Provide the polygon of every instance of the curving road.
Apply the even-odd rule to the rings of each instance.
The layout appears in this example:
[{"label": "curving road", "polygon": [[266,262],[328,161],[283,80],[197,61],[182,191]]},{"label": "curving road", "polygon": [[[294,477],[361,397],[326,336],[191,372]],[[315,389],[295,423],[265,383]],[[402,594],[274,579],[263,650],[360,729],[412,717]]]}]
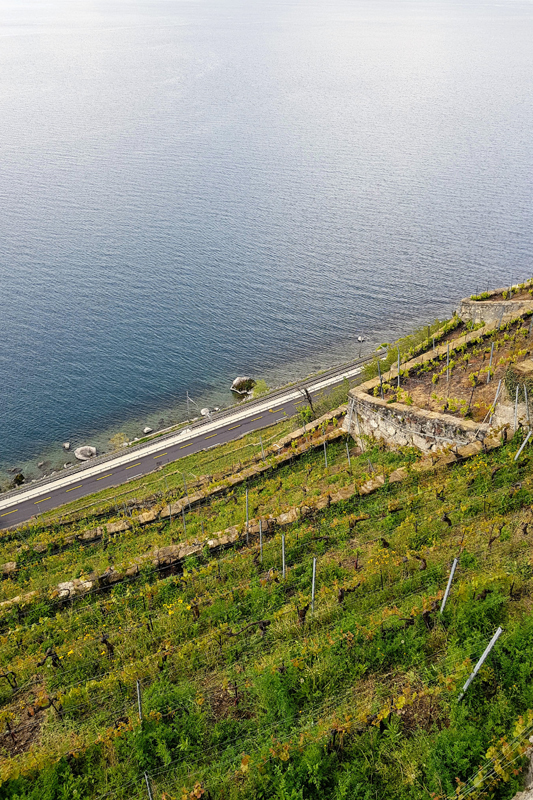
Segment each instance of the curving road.
[{"label": "curving road", "polygon": [[[301,389],[293,388],[281,390],[242,407],[223,412],[212,419],[132,448],[120,455],[110,456],[93,464],[89,463],[78,468],[25,487],[0,498],[0,529],[17,525],[40,513],[106,488],[119,485],[152,472],[161,466],[220,443],[226,443],[254,430],[258,430],[295,414],[297,406],[301,406],[305,401]],[[346,378],[353,379],[361,372],[362,365],[370,358],[363,358],[352,364],[332,373],[301,384],[307,388],[311,395],[341,382]]]}]

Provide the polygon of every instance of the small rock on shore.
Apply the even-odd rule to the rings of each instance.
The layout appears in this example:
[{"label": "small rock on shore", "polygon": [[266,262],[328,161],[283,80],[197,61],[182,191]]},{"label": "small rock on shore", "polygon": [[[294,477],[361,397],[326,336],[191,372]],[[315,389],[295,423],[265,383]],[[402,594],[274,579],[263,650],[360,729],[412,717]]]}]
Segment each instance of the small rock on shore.
[{"label": "small rock on shore", "polygon": [[248,376],[238,376],[233,382],[231,386],[231,391],[235,392],[239,394],[245,394],[253,389],[256,383],[255,380]]},{"label": "small rock on shore", "polygon": [[81,446],[74,451],[74,454],[77,459],[81,461],[85,461],[92,457],[96,456],[97,452],[95,447],[90,446]]}]

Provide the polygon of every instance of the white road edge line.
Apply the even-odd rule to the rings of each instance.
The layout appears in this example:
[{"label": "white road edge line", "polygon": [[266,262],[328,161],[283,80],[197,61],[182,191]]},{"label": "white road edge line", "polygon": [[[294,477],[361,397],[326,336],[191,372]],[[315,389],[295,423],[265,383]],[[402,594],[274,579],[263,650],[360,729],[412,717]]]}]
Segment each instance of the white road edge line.
[{"label": "white road edge line", "polygon": [[[287,394],[276,399],[274,405],[268,400],[253,409],[242,409],[218,422],[214,421],[203,426],[192,434],[190,427],[181,431],[175,436],[165,439],[164,444],[155,442],[134,453],[125,454],[77,474],[62,478],[31,489],[26,492],[4,500],[0,500],[0,511],[13,505],[17,505],[37,497],[45,492],[51,492],[77,483],[82,478],[86,480],[108,470],[114,470],[147,455],[151,455],[164,448],[168,449],[177,444],[182,444],[187,441],[196,439],[216,430],[233,422],[245,419],[252,413],[257,414],[267,411],[272,407],[280,406],[293,400],[305,401],[300,391],[290,390]],[[357,367],[335,377],[320,381],[307,387],[309,392],[315,392],[346,378],[354,377],[362,371],[362,367]]]}]

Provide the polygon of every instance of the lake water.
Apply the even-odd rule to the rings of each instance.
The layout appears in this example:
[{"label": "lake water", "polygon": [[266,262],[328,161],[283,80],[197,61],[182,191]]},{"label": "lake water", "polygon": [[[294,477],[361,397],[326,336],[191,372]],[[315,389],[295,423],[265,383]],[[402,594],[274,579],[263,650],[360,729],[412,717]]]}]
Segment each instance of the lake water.
[{"label": "lake water", "polygon": [[64,462],[60,441],[99,443],[119,429],[138,436],[145,424],[167,423],[183,415],[186,390],[199,404],[229,402],[228,386],[237,373],[265,377],[271,385],[356,355],[361,332],[369,345],[407,331],[413,324],[449,314],[462,295],[526,278],[532,273],[533,3],[503,1],[373,0],[0,0],[0,465],[21,466],[45,453],[51,464]]}]

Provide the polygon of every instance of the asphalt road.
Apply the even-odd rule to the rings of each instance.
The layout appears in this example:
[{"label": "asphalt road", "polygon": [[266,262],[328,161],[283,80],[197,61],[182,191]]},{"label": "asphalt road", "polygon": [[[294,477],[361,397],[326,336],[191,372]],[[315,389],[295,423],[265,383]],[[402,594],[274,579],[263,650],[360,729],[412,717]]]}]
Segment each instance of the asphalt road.
[{"label": "asphalt road", "polygon": [[[148,442],[134,452],[129,451],[74,473],[58,474],[45,483],[22,487],[19,493],[0,499],[0,530],[29,520],[36,515],[106,488],[119,485],[152,472],[159,467],[217,444],[226,443],[294,415],[299,407],[305,402],[300,391],[293,388],[283,393],[277,393],[269,400],[268,396],[225,415],[223,419],[207,421],[201,426],[187,429],[161,439]],[[345,377],[355,378],[362,368],[352,365],[342,373],[334,377],[316,379],[306,384],[311,395],[340,383]]]}]

